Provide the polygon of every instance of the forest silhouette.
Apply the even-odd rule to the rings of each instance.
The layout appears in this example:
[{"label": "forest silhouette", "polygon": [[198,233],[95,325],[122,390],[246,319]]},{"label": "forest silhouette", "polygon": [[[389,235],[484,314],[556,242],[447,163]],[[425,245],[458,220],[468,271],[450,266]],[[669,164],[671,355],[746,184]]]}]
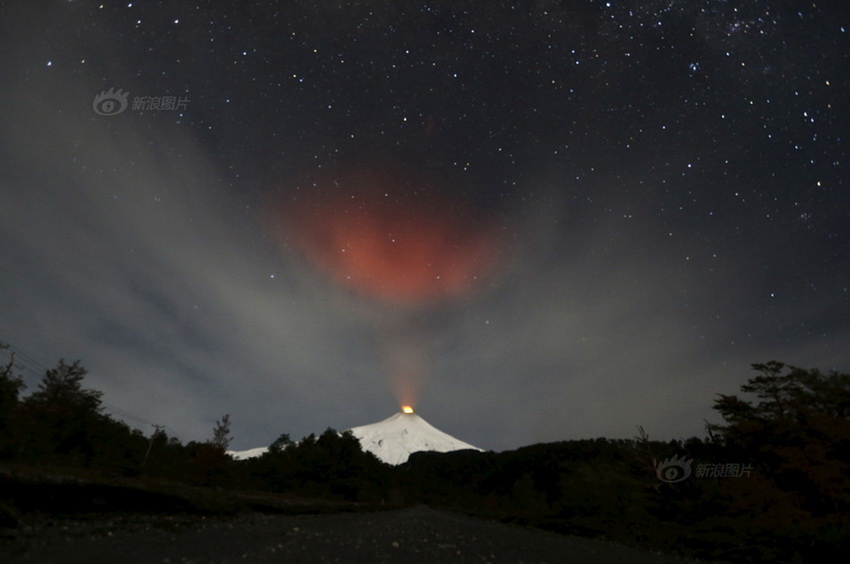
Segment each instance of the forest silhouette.
[{"label": "forest silhouette", "polygon": [[85,367],[63,361],[45,372],[37,388],[27,395],[13,356],[0,371],[0,528],[22,527],[34,515],[102,511],[211,512],[255,510],[294,511],[364,510],[422,504],[472,515],[704,559],[738,562],[807,562],[848,547],[847,511],[850,506],[850,375],[795,367],[774,361],[751,365],[757,374],[740,386],[740,395],[718,395],[713,405],[723,422],[706,424],[706,437],[658,442],[641,426],[633,439],[584,439],[532,445],[504,452],[415,453],[405,465],[389,466],[363,450],[352,433],[329,430],[294,441],[284,432],[261,457],[236,461],[227,452],[231,439],[229,414],[218,420],[208,441],[184,443],[159,427],[147,435],[106,413],[101,392],[84,387]]}]

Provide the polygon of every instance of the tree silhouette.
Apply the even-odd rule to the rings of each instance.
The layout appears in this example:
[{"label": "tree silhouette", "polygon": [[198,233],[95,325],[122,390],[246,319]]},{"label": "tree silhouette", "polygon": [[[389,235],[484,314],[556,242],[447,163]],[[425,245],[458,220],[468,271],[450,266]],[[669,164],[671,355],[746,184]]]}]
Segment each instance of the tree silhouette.
[{"label": "tree silhouette", "polygon": [[850,375],[833,371],[825,374],[816,369],[808,370],[773,361],[751,366],[761,374],[741,386],[741,391],[755,396],[758,401],[743,399],[733,395],[720,395],[714,406],[726,421],[726,425],[711,425],[712,430],[718,432],[721,441],[732,453],[738,453],[758,463],[763,471],[774,479],[779,488],[794,495],[801,505],[816,515],[845,512],[850,506]]},{"label": "tree silhouette", "polygon": [[[19,393],[25,387],[21,378],[14,374],[14,354],[11,354],[8,363],[0,368],[0,459],[12,457],[16,441],[16,420],[19,404]],[[9,348],[7,345],[0,343],[0,350]]]},{"label": "tree silhouette", "polygon": [[226,451],[229,447],[232,441],[230,415],[226,414],[219,420],[217,420],[213,432],[213,438],[210,444],[221,451]]},{"label": "tree silhouette", "polygon": [[189,480],[202,485],[221,487],[228,486],[233,483],[233,458],[226,452],[232,440],[230,432],[230,414],[225,414],[221,419],[216,421],[213,431],[213,438],[203,443],[190,442],[187,447],[192,454],[193,467],[189,475]]},{"label": "tree silhouette", "polygon": [[65,363],[64,359],[60,359],[59,365],[55,368],[47,370],[42,380],[38,385],[38,390],[26,399],[29,404],[46,406],[55,410],[65,410],[93,414],[99,414],[102,410],[101,402],[102,392],[94,390],[83,389],[82,381],[89,372],[76,361],[70,365]]},{"label": "tree silhouette", "polygon": [[87,371],[78,361],[68,365],[63,359],[56,368],[47,370],[36,391],[23,400],[21,407],[22,422],[27,439],[21,443],[26,458],[44,457],[48,459],[54,457],[73,459],[74,463],[89,464],[94,453],[94,443],[95,427],[109,417],[102,414],[101,392],[82,388],[82,383]]},{"label": "tree silhouette", "polygon": [[283,433],[269,446],[268,450],[273,453],[278,453],[293,444],[289,434]]}]

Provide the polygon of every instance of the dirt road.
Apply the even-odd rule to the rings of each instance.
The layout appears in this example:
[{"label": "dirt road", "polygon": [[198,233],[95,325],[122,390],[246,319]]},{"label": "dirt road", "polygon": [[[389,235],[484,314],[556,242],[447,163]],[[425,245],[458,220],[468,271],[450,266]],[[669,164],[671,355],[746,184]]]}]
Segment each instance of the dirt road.
[{"label": "dirt road", "polygon": [[325,515],[273,515],[251,514],[234,517],[158,516],[127,515],[56,521],[17,534],[0,542],[0,561],[12,564],[119,564],[332,563],[494,563],[674,564],[688,561],[589,539],[563,536],[543,531],[491,522],[422,507],[370,513],[341,513]]}]

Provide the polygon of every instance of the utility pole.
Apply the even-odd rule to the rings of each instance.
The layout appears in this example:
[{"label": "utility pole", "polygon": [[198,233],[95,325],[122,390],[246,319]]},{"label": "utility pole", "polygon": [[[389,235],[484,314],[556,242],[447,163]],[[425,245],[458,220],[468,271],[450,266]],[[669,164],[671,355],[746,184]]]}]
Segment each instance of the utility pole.
[{"label": "utility pole", "polygon": [[155,429],[152,435],[140,469],[144,469],[153,445],[154,440],[157,435],[160,431],[166,427],[164,425],[160,425],[152,424]]}]

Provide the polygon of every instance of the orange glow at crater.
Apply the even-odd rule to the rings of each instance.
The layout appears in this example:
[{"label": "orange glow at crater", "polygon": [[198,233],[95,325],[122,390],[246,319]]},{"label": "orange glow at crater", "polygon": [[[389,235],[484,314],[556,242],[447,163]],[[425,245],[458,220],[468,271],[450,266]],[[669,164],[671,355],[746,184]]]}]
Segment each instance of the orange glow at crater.
[{"label": "orange glow at crater", "polygon": [[403,413],[407,414],[411,414],[414,413],[414,410],[412,406],[408,405],[403,405],[402,408]]}]

